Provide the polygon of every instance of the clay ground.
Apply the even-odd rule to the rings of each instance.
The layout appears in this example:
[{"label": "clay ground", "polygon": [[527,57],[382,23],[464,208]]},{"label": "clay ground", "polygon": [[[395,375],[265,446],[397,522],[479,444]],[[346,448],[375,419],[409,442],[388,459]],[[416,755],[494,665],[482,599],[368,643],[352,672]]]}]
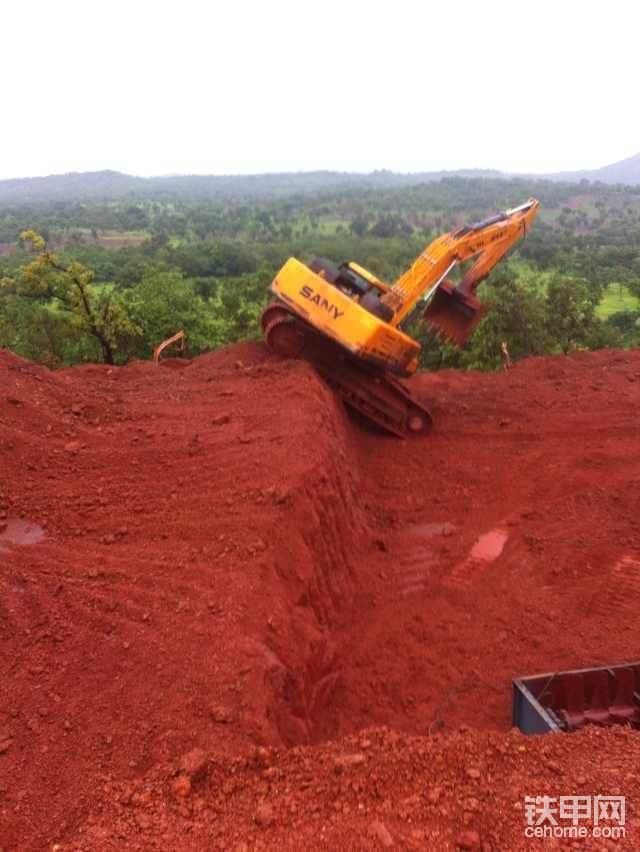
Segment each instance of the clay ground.
[{"label": "clay ground", "polygon": [[441,373],[414,377],[413,388],[431,408],[437,427],[427,439],[402,441],[369,431],[351,419],[308,365],[272,357],[259,345],[245,345],[158,368],[144,362],[121,368],[86,366],[55,373],[0,352],[0,529],[0,714],[0,850],[304,848],[529,849],[542,841],[524,840],[524,795],[627,795],[627,848],[638,848],[639,742],[632,731],[591,729],[574,735],[529,739],[511,730],[511,679],[518,675],[639,659],[640,543],[640,352],[604,352],[524,361],[507,374]]}]

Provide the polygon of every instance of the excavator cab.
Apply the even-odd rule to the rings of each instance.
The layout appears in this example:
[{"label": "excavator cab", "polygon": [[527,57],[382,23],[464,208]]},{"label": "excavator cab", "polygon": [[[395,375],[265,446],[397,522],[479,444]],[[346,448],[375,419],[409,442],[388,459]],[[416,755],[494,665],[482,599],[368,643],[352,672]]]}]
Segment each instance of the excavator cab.
[{"label": "excavator cab", "polygon": [[309,265],[310,269],[357,302],[366,310],[387,322],[392,317],[392,311],[381,302],[381,297],[391,288],[363,267],[354,262],[345,262],[337,268],[327,261],[321,258],[314,258]]}]

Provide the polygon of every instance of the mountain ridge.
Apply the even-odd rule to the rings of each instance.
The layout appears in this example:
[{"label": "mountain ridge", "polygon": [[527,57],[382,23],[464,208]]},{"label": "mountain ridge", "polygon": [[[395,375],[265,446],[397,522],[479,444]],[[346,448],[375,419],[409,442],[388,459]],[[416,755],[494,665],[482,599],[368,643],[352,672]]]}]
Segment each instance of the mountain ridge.
[{"label": "mountain ridge", "polygon": [[63,174],[0,180],[0,203],[24,203],[57,200],[113,200],[142,195],[166,196],[222,196],[282,195],[298,192],[305,193],[354,186],[376,188],[402,187],[449,178],[525,179],[529,180],[577,183],[583,181],[609,184],[640,185],[640,153],[596,169],[545,173],[508,173],[497,170],[475,168],[407,173],[401,173],[383,169],[367,173],[324,170],[240,175],[175,175],[142,177],[108,169],[90,172],[71,172]]}]

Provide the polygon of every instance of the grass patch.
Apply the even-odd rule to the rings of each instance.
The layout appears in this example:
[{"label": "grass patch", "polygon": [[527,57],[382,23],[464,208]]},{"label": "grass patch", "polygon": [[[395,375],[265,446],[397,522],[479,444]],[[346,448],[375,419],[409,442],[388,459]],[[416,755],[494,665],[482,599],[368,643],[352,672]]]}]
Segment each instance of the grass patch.
[{"label": "grass patch", "polygon": [[609,285],[596,309],[597,314],[601,319],[605,319],[614,314],[619,312],[636,310],[640,308],[640,299],[630,293],[628,289],[623,285],[613,283]]}]

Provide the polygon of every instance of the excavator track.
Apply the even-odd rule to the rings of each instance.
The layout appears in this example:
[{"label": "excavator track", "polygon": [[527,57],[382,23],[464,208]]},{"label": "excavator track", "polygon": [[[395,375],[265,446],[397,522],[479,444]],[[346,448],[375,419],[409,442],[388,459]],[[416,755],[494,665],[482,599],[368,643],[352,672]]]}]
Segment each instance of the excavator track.
[{"label": "excavator track", "polygon": [[286,358],[301,358],[309,361],[324,380],[342,399],[347,405],[384,430],[401,438],[426,435],[432,427],[432,419],[428,411],[399,380],[375,368],[357,361],[340,346],[317,332],[299,317],[280,303],[273,303],[264,310],[261,321],[266,343],[277,353]]}]

